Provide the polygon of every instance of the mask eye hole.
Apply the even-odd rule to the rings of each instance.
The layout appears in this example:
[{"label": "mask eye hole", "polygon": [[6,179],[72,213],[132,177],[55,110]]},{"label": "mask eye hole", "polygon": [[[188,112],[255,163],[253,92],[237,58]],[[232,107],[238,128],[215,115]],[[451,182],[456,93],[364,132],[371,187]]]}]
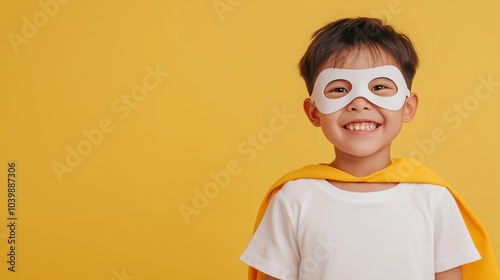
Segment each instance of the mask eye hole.
[{"label": "mask eye hole", "polygon": [[327,84],[325,88],[324,93],[325,97],[329,98],[330,99],[337,99],[342,97],[346,95],[350,92],[352,88],[352,84],[348,81],[343,79],[337,79],[339,80],[334,80]]},{"label": "mask eye hole", "polygon": [[398,91],[397,85],[391,79],[383,77],[379,77],[374,79],[369,82],[368,87],[371,92],[376,95],[383,97],[387,97],[394,96]]}]

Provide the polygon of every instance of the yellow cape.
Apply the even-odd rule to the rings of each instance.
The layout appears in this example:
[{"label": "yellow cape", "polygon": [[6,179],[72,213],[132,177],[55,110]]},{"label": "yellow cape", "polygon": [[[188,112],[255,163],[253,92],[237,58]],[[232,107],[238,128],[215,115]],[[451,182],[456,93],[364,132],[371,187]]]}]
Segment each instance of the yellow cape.
[{"label": "yellow cape", "polygon": [[[482,225],[470,208],[460,196],[445,182],[440,177],[417,161],[405,158],[392,159],[392,164],[381,170],[364,177],[356,177],[325,164],[309,165],[289,173],[280,178],[270,189],[266,195],[261,205],[258,213],[254,230],[256,230],[273,195],[280,190],[283,185],[288,181],[302,178],[312,178],[333,180],[349,182],[402,182],[427,183],[446,187],[453,194],[476,247],[481,255],[482,259],[462,266],[463,280],[500,280],[500,274],[493,251],[488,237]],[[249,266],[248,280],[263,280],[266,275]]]}]

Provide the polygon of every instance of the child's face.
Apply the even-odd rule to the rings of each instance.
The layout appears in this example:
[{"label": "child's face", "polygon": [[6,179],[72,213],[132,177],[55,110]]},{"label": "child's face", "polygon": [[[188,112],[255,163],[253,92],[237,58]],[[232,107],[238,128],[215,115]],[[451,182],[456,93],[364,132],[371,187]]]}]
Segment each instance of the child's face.
[{"label": "child's face", "polygon": [[[375,156],[381,156],[385,158],[390,158],[390,145],[401,129],[402,123],[411,121],[415,113],[418,101],[416,95],[411,94],[399,110],[388,110],[380,107],[361,97],[355,98],[343,108],[330,114],[324,114],[320,112],[309,98],[304,101],[304,108],[313,125],[321,127],[326,138],[334,145],[337,159],[349,157],[363,158]],[[373,53],[366,49],[361,49],[355,54],[350,56],[341,67],[335,65],[335,68],[350,69],[365,69],[387,65],[397,66],[391,56],[381,49],[377,57],[373,57]],[[325,89],[325,96],[332,95],[345,95],[350,89],[350,83],[340,80],[331,82]],[[379,86],[379,82],[370,85],[371,92],[380,94],[380,90],[389,92],[397,90],[395,85],[389,81],[382,81],[384,87]],[[321,71],[333,65],[327,64]]]}]

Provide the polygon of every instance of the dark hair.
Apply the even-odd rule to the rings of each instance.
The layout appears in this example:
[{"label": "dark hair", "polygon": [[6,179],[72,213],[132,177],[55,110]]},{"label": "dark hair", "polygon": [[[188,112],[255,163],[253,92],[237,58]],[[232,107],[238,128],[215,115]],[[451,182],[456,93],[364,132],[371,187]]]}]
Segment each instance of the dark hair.
[{"label": "dark hair", "polygon": [[328,24],[315,32],[312,37],[312,41],[303,57],[301,59],[299,64],[300,74],[304,78],[309,94],[311,96],[315,81],[320,71],[331,58],[337,64],[342,64],[352,52],[358,51],[362,48],[368,48],[375,57],[382,50],[388,53],[395,61],[402,71],[403,75],[408,86],[410,89],[418,64],[418,58],[415,50],[409,38],[405,35],[394,30],[394,28],[385,24],[381,19],[373,18],[360,17],[358,18],[347,18],[338,20]]}]

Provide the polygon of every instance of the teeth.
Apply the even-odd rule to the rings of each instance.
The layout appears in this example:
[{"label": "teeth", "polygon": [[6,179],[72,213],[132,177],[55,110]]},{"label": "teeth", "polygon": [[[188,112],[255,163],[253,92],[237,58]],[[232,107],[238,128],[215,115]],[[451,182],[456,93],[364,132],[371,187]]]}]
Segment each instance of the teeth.
[{"label": "teeth", "polygon": [[349,124],[345,125],[345,128],[349,130],[362,131],[369,131],[373,130],[379,126],[375,123],[371,122],[368,123],[359,123]]}]

